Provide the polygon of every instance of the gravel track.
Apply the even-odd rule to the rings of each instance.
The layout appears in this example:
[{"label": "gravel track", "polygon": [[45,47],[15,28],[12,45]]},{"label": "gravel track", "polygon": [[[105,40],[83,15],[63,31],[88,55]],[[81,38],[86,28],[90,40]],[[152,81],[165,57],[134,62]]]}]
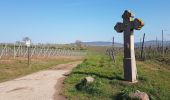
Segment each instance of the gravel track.
[{"label": "gravel track", "polygon": [[78,62],[73,62],[65,64],[61,64],[56,66],[49,70],[40,71],[26,76],[9,81],[1,83],[0,84],[0,100],[64,100],[65,98],[60,95],[59,95],[62,88],[62,84],[66,74],[70,72],[72,68],[76,67],[77,65],[81,63],[81,61],[76,61]]}]

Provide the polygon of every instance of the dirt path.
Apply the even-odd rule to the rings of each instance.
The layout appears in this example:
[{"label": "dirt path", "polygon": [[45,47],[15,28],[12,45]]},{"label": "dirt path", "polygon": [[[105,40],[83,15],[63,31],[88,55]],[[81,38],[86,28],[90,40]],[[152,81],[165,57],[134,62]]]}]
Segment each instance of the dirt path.
[{"label": "dirt path", "polygon": [[57,66],[50,70],[41,71],[36,73],[31,74],[20,78],[5,82],[1,83],[0,84],[0,100],[55,100],[64,100],[65,98],[59,95],[61,88],[62,90],[62,85],[64,78],[64,74],[69,73],[73,67],[76,67],[78,63],[79,65],[81,62],[82,61],[79,61],[75,62],[64,64],[57,65]]}]

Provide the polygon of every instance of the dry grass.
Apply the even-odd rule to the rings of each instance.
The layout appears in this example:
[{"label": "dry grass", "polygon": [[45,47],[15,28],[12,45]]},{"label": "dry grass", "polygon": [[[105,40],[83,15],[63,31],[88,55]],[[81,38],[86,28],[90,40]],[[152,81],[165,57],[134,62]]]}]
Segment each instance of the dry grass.
[{"label": "dry grass", "polygon": [[0,82],[6,81],[12,79],[25,75],[41,70],[43,70],[51,68],[58,64],[70,62],[74,61],[78,61],[83,59],[83,57],[67,56],[57,56],[59,57],[47,58],[42,58],[34,59],[36,58],[31,59],[30,65],[28,67],[27,60],[28,59],[22,58],[12,59],[4,60],[0,60]]}]

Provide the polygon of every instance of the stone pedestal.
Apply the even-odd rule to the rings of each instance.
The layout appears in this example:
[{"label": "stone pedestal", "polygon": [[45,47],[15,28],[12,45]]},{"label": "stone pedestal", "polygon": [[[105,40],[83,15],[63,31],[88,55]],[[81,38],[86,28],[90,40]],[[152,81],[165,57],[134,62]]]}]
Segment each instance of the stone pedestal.
[{"label": "stone pedestal", "polygon": [[123,64],[124,68],[124,80],[127,81],[132,82],[136,82],[137,81],[136,77],[137,75],[136,64],[135,62],[134,64],[135,60],[131,58],[124,58],[123,63],[124,61],[124,66]]}]

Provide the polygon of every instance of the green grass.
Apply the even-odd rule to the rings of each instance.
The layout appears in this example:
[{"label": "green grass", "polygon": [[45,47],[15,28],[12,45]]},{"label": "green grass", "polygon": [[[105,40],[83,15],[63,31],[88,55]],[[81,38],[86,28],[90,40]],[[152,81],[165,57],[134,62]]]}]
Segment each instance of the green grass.
[{"label": "green grass", "polygon": [[[73,100],[78,100],[76,99],[83,100],[124,100],[129,99],[131,100],[128,96],[129,93],[138,90],[142,91],[147,93],[151,99],[152,100],[168,100],[170,97],[170,74],[169,65],[162,65],[155,61],[151,61],[151,60],[143,62],[141,61],[137,61],[138,75],[138,83],[133,84],[129,84],[129,83],[123,81],[123,72],[122,65],[123,67],[122,59],[123,59],[122,55],[118,55],[116,58],[116,63],[112,63],[114,62],[108,57],[104,55],[93,54],[89,54],[83,62],[82,64],[78,65],[66,79],[64,82],[65,83],[63,92],[62,94],[66,96],[68,99]],[[82,84],[82,79],[87,76],[91,76],[95,79],[94,83],[86,85]]]},{"label": "green grass", "polygon": [[58,59],[59,58],[55,59],[46,59],[32,60],[29,67],[27,64],[27,60],[0,60],[0,82],[6,81],[12,79],[25,75],[35,72],[39,71],[40,70],[50,69],[51,68],[58,64],[70,62],[74,61],[81,60],[80,58],[77,59],[73,58],[75,59],[69,58],[64,58]]}]

